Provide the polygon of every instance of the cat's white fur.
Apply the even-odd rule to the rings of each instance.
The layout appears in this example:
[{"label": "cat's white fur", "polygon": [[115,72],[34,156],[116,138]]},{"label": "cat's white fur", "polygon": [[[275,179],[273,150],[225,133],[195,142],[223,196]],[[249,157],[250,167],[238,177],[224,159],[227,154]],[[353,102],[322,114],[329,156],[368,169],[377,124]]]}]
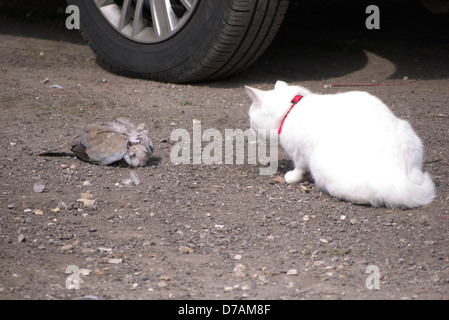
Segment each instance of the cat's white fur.
[{"label": "cat's white fur", "polygon": [[317,187],[335,197],[359,204],[370,204],[374,206],[400,207],[404,206],[412,208],[431,203],[435,196],[435,187],[429,174],[422,172],[423,147],[421,141],[408,122],[397,118],[382,101],[368,93],[356,91],[343,93],[322,95],[314,94],[301,86],[290,86],[285,82],[277,81],[274,90],[267,91],[246,87],[246,91],[253,101],[249,111],[251,128],[264,135],[270,130],[277,130],[292,104],[291,102],[295,95],[303,95],[302,99],[290,112],[286,118],[279,138],[280,143],[293,161],[295,166],[294,170],[287,172],[284,177],[287,183],[294,183],[300,181],[306,171],[310,171]]}]

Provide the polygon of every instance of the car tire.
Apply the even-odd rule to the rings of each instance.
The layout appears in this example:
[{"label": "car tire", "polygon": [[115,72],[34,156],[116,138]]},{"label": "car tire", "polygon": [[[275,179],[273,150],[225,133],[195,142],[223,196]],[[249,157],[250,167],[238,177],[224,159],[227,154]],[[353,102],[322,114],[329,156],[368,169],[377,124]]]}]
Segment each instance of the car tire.
[{"label": "car tire", "polygon": [[[79,7],[82,35],[96,54],[100,63],[109,67],[112,71],[126,76],[139,77],[165,82],[184,83],[223,78],[239,72],[256,61],[272,41],[281,24],[288,6],[288,0],[196,0],[196,6],[183,26],[167,38],[159,41],[140,41],[122,34],[101,11],[98,3],[111,3],[121,9],[120,4],[133,2],[105,0],[86,1],[82,0],[68,0],[69,4],[75,5]],[[152,1],[136,1],[148,6]],[[181,0],[171,0],[172,4]]]}]

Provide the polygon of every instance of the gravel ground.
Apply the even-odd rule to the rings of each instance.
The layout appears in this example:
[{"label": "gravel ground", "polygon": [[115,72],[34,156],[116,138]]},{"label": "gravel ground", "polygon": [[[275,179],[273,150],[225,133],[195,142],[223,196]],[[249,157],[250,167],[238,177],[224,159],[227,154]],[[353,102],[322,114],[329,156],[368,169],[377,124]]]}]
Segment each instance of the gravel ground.
[{"label": "gravel ground", "polygon": [[[381,11],[381,29],[369,31],[364,28],[365,6],[327,2],[318,5],[299,1],[292,3],[287,18],[275,42],[256,64],[232,78],[210,83],[176,85],[116,76],[97,64],[93,53],[76,32],[64,29],[64,1],[45,1],[46,7],[31,0],[22,6],[0,2],[0,107],[0,142],[3,150],[0,166],[0,299],[449,299],[449,166],[449,42],[447,17],[429,15],[418,3],[407,1],[378,1]],[[437,186],[437,196],[433,204],[412,210],[374,208],[340,201],[318,191],[311,180],[290,186],[278,179],[293,165],[283,151],[279,150],[279,171],[271,176],[258,175],[261,164],[172,164],[170,132],[179,128],[192,132],[194,118],[201,121],[202,129],[247,129],[250,100],[243,89],[244,84],[268,90],[278,78],[323,94],[356,89],[368,91],[385,101],[396,115],[410,121],[425,146],[424,170],[431,174]],[[121,166],[101,166],[89,164],[72,157],[40,157],[36,155],[64,142],[89,122],[110,120],[124,115],[137,123],[145,122],[155,145],[155,154],[148,167],[133,169]],[[375,84],[386,83],[392,86],[340,87],[324,88],[330,84]],[[67,288],[75,274],[69,274],[71,269],[79,271],[79,290]],[[379,287],[370,289],[374,275],[372,267],[379,271]],[[138,175],[140,184],[126,184],[132,171]],[[43,192],[34,192],[35,184],[45,184]],[[62,89],[49,87],[58,84]]]}]

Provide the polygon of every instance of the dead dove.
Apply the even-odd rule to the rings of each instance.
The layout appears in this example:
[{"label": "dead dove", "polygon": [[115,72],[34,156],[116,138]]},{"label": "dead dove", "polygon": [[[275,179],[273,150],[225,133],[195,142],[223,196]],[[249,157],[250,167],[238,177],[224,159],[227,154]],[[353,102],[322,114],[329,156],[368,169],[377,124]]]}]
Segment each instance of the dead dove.
[{"label": "dead dove", "polygon": [[[85,126],[81,134],[60,146],[58,150],[70,147],[70,150],[79,158],[88,162],[106,165],[123,160],[131,167],[136,167],[145,166],[153,152],[154,148],[153,144],[148,135],[148,130],[144,130],[144,123],[136,126],[126,118],[117,118],[114,122],[89,124]],[[39,155],[53,155],[57,152],[48,152]]]}]

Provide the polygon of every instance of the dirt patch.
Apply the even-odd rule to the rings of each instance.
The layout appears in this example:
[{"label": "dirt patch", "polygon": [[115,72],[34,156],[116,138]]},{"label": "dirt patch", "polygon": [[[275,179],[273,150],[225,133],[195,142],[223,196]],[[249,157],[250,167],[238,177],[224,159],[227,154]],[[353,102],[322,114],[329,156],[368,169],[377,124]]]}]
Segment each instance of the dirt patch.
[{"label": "dirt patch", "polygon": [[[449,81],[448,21],[425,13],[418,4],[404,8],[400,0],[396,5],[385,4],[380,32],[364,29],[365,10],[334,5],[292,4],[285,24],[273,45],[255,65],[233,78],[212,83],[177,85],[119,77],[97,65],[93,54],[76,32],[65,30],[63,14],[44,14],[39,10],[29,18],[23,17],[23,8],[0,15],[0,104],[2,109],[0,139],[3,152],[0,161],[0,299],[9,299],[401,299],[449,299],[449,182]],[[396,115],[410,121],[425,146],[424,170],[431,174],[437,186],[437,197],[431,205],[412,210],[392,210],[355,205],[332,198],[316,189],[311,181],[289,186],[276,180],[293,165],[280,149],[279,171],[273,176],[259,176],[260,165],[242,165],[172,164],[170,133],[181,127],[191,133],[194,119],[201,121],[202,129],[247,129],[249,125],[247,114],[250,102],[243,89],[245,84],[264,89],[271,88],[278,79],[300,84],[322,94],[355,89],[351,87],[323,88],[327,84],[388,83],[394,86],[360,87],[385,101]],[[38,157],[39,153],[59,145],[89,122],[110,120],[122,116],[145,123],[155,144],[155,156],[148,167],[133,169],[121,166],[99,166],[85,163],[73,157]],[[67,289],[68,266],[75,266],[80,272],[79,290]],[[379,289],[368,289],[366,285],[373,264],[380,272]],[[132,170],[140,177],[140,184],[125,184]],[[34,185],[45,184],[44,192],[34,192]],[[338,15],[348,17],[343,24],[335,24]],[[64,3],[52,1],[56,11]],[[312,14],[308,17],[299,14],[305,10]],[[83,202],[86,197],[96,201]]]}]

